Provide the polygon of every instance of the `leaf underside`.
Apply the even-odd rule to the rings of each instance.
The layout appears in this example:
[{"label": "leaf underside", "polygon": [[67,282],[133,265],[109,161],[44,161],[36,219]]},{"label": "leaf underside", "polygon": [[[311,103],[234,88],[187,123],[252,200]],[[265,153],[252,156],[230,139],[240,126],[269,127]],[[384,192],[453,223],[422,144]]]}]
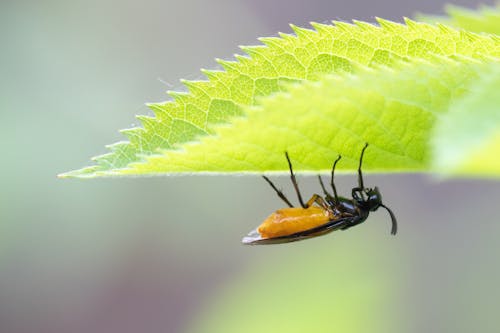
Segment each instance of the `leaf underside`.
[{"label": "leaf underside", "polygon": [[[404,25],[378,19],[378,25],[355,21],[353,25],[338,21],[333,25],[312,23],[315,31],[292,26],[296,35],[282,34],[278,37],[261,38],[262,46],[241,47],[249,56],[236,56],[236,61],[218,61],[226,71],[204,71],[208,81],[182,81],[189,89],[188,93],[169,92],[172,102],[149,104],[156,117],[138,116],[144,127],[122,130],[129,141],[108,146],[112,152],[94,158],[96,165],[61,175],[69,177],[87,177],[141,174],[170,174],[188,172],[238,173],[287,172],[283,151],[288,150],[297,170],[316,172],[329,170],[333,159],[340,153],[343,157],[339,170],[353,170],[364,142],[370,142],[364,165],[367,170],[390,171],[450,171],[454,169],[464,173],[500,173],[499,169],[486,171],[476,166],[463,167],[464,157],[454,158],[453,167],[437,160],[436,156],[446,141],[435,139],[433,129],[450,113],[456,118],[474,107],[474,102],[486,97],[481,92],[493,92],[499,81],[488,77],[489,73],[497,70],[500,53],[500,38],[495,35],[480,35],[439,25],[432,25],[406,20]],[[490,136],[484,135],[484,145],[495,141],[495,129]],[[488,116],[495,112],[494,107],[478,114]],[[500,105],[494,93],[490,105]],[[440,148],[434,149],[434,142],[442,144]]]}]

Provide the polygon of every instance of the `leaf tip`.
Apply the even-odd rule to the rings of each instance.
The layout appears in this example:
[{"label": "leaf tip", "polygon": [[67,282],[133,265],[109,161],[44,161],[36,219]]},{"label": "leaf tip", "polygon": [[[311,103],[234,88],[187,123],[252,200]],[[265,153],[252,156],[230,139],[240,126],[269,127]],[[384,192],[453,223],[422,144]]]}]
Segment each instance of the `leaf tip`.
[{"label": "leaf tip", "polygon": [[310,24],[317,32],[321,34],[329,29],[331,29],[332,26],[328,24],[325,24],[312,21]]},{"label": "leaf tip", "polygon": [[237,68],[237,64],[235,61],[225,60],[220,58],[216,58],[215,61],[220,65],[228,72],[234,72]]},{"label": "leaf tip", "polygon": [[71,179],[78,178],[95,178],[96,176],[97,166],[90,166],[84,168],[70,171],[58,174],[56,178],[63,179],[68,179],[73,178]]},{"label": "leaf tip", "polygon": [[335,20],[331,22],[335,25],[336,29],[337,28],[344,31],[350,31],[353,27],[354,26],[350,23],[342,21]]},{"label": "leaf tip", "polygon": [[292,24],[290,24],[291,29],[293,30],[298,37],[303,37],[307,38],[310,35],[317,32],[314,30],[309,29]]},{"label": "leaf tip", "polygon": [[394,32],[403,27],[403,25],[389,20],[383,19],[379,17],[375,17],[375,19],[377,22],[382,28],[387,30],[391,32]]}]

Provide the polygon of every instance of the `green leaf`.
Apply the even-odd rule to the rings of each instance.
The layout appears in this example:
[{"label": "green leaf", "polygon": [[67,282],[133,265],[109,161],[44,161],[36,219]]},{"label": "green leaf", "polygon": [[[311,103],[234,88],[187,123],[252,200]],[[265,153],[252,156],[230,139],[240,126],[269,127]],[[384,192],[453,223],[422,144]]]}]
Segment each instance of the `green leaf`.
[{"label": "green leaf", "polygon": [[470,86],[470,91],[451,105],[450,110],[446,115],[438,119],[434,132],[433,143],[435,148],[433,161],[435,169],[443,173],[478,173],[484,176],[491,175],[500,176],[500,97],[499,93],[500,83],[500,63],[493,63],[488,66],[480,68],[478,79]]},{"label": "green leaf", "polygon": [[500,4],[493,6],[482,6],[477,10],[473,10],[453,5],[449,5],[445,7],[446,16],[430,16],[423,14],[416,15],[416,19],[419,21],[434,23],[438,22],[450,26],[467,30],[472,32],[494,34],[500,34]]},{"label": "green leaf", "polygon": [[366,141],[371,144],[364,161],[364,170],[389,171],[429,171],[431,156],[430,140],[435,122],[447,113],[452,102],[465,98],[471,94],[470,89],[482,81],[482,76],[491,66],[478,64],[467,60],[455,61],[441,58],[437,64],[425,61],[403,64],[396,68],[383,68],[376,70],[366,68],[357,70],[357,75],[326,76],[319,81],[290,86],[289,91],[262,101],[261,106],[248,109],[247,116],[235,120],[232,125],[218,127],[214,136],[202,138],[200,142],[183,145],[183,149],[167,151],[162,155],[149,157],[146,162],[131,164],[128,169],[117,170],[123,174],[170,173],[179,172],[250,172],[259,173],[272,171],[287,172],[287,166],[283,152],[288,151],[297,169],[316,173],[330,171],[332,161],[341,153],[343,158],[338,170],[354,170],[357,165],[360,151]]},{"label": "green leaf", "polygon": [[[334,137],[317,134],[318,121],[326,133],[334,133],[340,126],[330,119],[342,118],[345,112],[336,114],[336,110],[343,110],[341,105],[364,100],[363,110],[378,112],[382,106],[371,95],[361,93],[365,75],[372,76],[374,94],[385,95],[376,89],[378,79],[390,78],[397,79],[399,75],[387,69],[382,74],[370,73],[364,66],[377,68],[382,65],[399,69],[399,62],[415,58],[438,62],[436,55],[448,57],[465,56],[482,60],[500,56],[500,39],[495,36],[482,36],[441,26],[434,26],[409,20],[403,25],[379,19],[380,27],[358,21],[353,25],[341,22],[333,26],[314,23],[315,31],[292,26],[297,36],[281,34],[281,38],[262,38],[263,46],[241,47],[250,57],[237,56],[238,62],[220,61],[226,72],[204,71],[209,81],[184,81],[190,93],[170,93],[174,101],[151,105],[156,117],[139,116],[144,127],[124,130],[130,142],[121,142],[110,146],[111,153],[94,158],[97,165],[61,175],[83,177],[182,172],[260,172],[264,170],[284,170],[282,153],[286,148],[303,160],[297,169],[326,170],[337,152],[353,159],[359,156],[359,138],[365,139],[374,145],[371,167],[378,170],[424,170],[428,164],[428,133],[406,132],[409,128],[392,128],[402,120],[415,114],[427,127],[432,125],[428,115],[410,108],[404,108],[410,114],[389,112],[391,118],[385,120],[383,129],[377,128],[375,118],[365,118],[356,110],[348,111],[357,114],[352,120],[355,132]],[[222,137],[224,141],[216,142],[204,152],[196,142],[211,142],[225,132],[219,125],[230,122],[230,126],[241,130],[234,134],[256,138],[246,146]],[[432,73],[418,71],[408,76],[408,82],[397,82],[408,87],[400,98],[425,102],[410,87],[413,79],[429,84],[424,76]],[[319,136],[295,149],[291,133],[299,137],[301,132],[312,132]],[[314,95],[316,99],[290,101],[286,95],[275,94],[292,89],[292,94]],[[452,96],[461,94],[455,87],[441,87],[439,83],[434,83],[435,93],[429,93],[439,100],[440,88]],[[377,130],[369,135],[358,132],[372,126]],[[327,100],[312,91],[317,89],[332,98]],[[393,144],[384,134],[398,134]],[[273,143],[275,153],[279,149],[280,155],[267,150],[268,143]],[[251,106],[258,106],[262,115],[258,118]],[[445,71],[451,80],[460,78],[456,74]],[[442,112],[431,108],[427,114]],[[380,86],[386,86],[391,82],[384,80]],[[352,167],[352,163],[346,161],[345,168]],[[344,73],[356,73],[352,77]],[[289,119],[292,115],[300,120]],[[444,104],[451,102],[449,97]],[[327,108],[333,105],[338,109]]]}]

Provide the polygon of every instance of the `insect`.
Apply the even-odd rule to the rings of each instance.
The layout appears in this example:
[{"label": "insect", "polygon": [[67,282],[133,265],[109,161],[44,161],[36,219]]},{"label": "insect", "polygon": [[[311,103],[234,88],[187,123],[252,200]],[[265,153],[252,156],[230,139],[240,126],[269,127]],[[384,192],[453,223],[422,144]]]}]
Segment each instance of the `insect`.
[{"label": "insect", "polygon": [[365,188],[361,169],[364,153],[368,146],[367,142],[361,152],[358,169],[358,186],[352,189],[352,199],[338,196],[334,181],[334,174],[335,168],[340,159],[341,155],[335,160],[332,167],[330,184],[333,191],[333,196],[327,191],[320,175],[318,177],[325,198],[315,193],[305,204],[302,198],[287,151],[285,154],[288,164],[293,185],[301,207],[294,207],[282,192],[266,176],[262,176],[276,193],[289,207],[280,209],[273,213],[256,229],[250,232],[241,242],[252,245],[286,243],[301,240],[326,234],[335,230],[345,230],[364,222],[368,217],[370,212],[382,207],[387,210],[391,218],[391,234],[395,235],[397,231],[397,220],[392,211],[382,203],[382,197],[377,187],[371,188]]}]

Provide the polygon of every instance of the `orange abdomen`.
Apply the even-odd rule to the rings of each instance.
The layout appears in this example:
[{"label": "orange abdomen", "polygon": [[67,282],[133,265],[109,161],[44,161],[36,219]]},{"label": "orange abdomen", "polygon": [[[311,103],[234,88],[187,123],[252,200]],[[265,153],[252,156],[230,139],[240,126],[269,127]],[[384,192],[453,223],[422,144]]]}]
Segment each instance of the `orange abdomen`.
[{"label": "orange abdomen", "polygon": [[312,206],[308,208],[289,208],[279,209],[268,217],[257,229],[260,234],[263,238],[271,238],[290,235],[301,231],[308,230],[326,223],[332,219],[333,214],[321,207],[316,206]]}]

